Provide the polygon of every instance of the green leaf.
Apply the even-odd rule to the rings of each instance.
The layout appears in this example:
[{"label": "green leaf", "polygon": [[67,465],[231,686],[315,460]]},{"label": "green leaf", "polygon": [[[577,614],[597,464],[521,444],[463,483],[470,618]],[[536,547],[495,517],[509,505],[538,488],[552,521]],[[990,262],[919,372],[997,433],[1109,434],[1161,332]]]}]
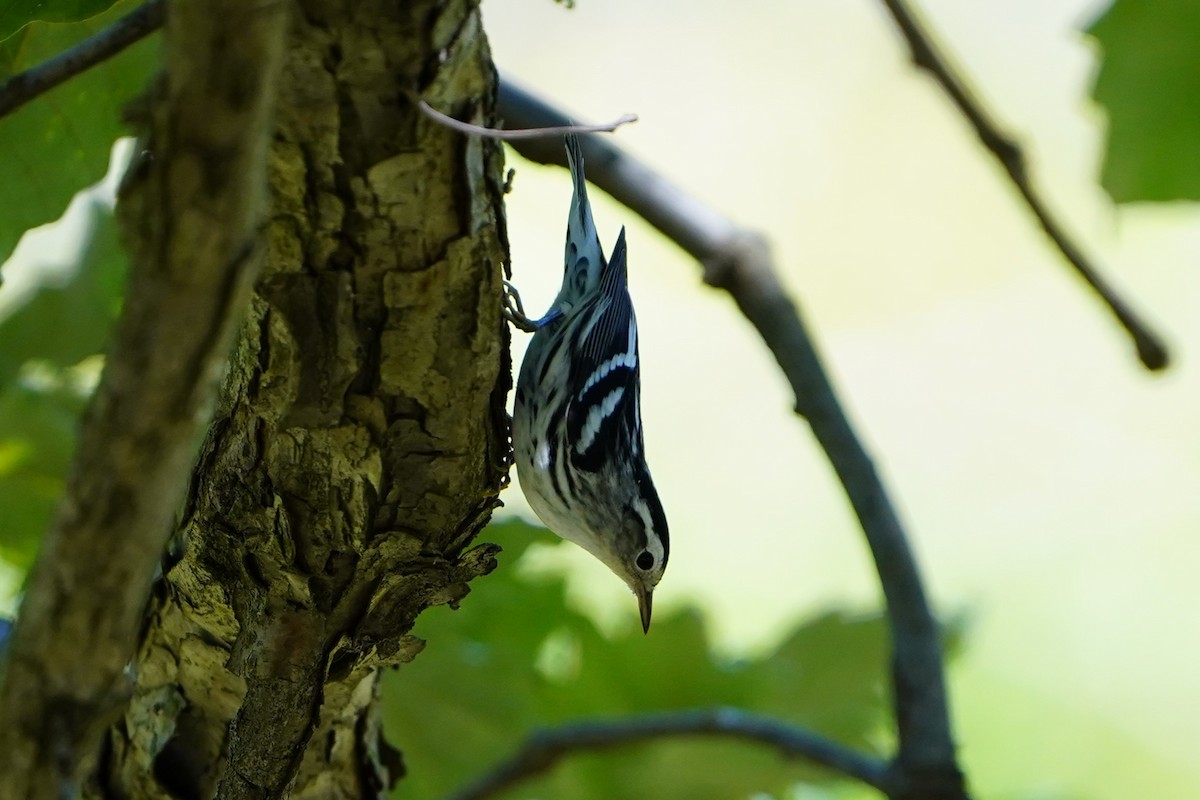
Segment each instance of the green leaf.
[{"label": "green leaf", "polygon": [[1103,48],[1103,60],[1093,92],[1095,100],[1106,107],[1109,118],[1108,142],[1100,181],[1117,202],[1200,199],[1200,46],[1200,4],[1194,0],[1118,0],[1089,30]]},{"label": "green leaf", "polygon": [[126,273],[126,260],[119,243],[113,215],[105,209],[97,208],[93,213],[92,239],[81,263],[69,281],[62,286],[44,286],[22,307],[0,322],[0,386],[6,386],[14,380],[20,368],[30,360],[39,360],[57,367],[69,367],[92,355],[103,352],[118,314]]},{"label": "green leaf", "polygon": [[[80,371],[72,366],[103,351],[117,317],[126,270],[112,214],[102,209],[94,220],[93,235],[75,275],[64,286],[42,289],[24,306],[0,323],[0,510],[0,557],[21,569],[28,569],[62,491],[76,439],[76,431],[88,391],[80,385]],[[18,371],[23,369],[24,379],[17,380]]]},{"label": "green leaf", "polygon": [[0,507],[4,510],[0,533],[0,558],[25,571],[31,564],[64,486],[65,479],[75,442],[76,428],[83,401],[75,391],[56,385],[33,387],[14,385],[0,392]]},{"label": "green leaf", "polygon": [[54,0],[50,3],[45,0],[8,0],[0,6],[0,40],[6,39],[14,33],[31,22],[40,21],[62,23],[74,22],[90,18],[106,10],[113,5],[114,0]]},{"label": "green leaf", "polygon": [[[0,121],[0,152],[4,152],[4,180],[0,182],[0,260],[7,259],[23,231],[58,218],[75,192],[100,180],[106,172],[113,142],[127,132],[121,121],[122,107],[143,90],[160,62],[158,37],[151,37],[36,99]],[[21,71],[67,49],[116,20],[139,4],[131,1],[117,4],[107,13],[84,22],[64,24],[33,23],[0,45],[0,68],[5,74]]]},{"label": "green leaf", "polygon": [[[504,545],[500,569],[478,582],[460,610],[432,609],[420,618],[416,632],[427,639],[428,647],[413,663],[385,676],[383,709],[389,741],[403,752],[409,773],[397,791],[407,797],[437,797],[458,787],[498,760],[511,755],[521,739],[533,729],[580,718],[615,717],[641,712],[730,705],[782,717],[868,749],[888,717],[882,684],[886,663],[886,642],[880,620],[828,614],[800,627],[777,651],[764,658],[734,663],[714,655],[704,620],[695,610],[657,618],[648,637],[633,623],[610,638],[567,604],[563,579],[526,576],[512,555],[532,540],[556,541],[545,531],[514,521],[490,526],[483,538]],[[736,797],[764,791],[783,794],[797,781],[829,783],[831,775],[798,762],[783,762],[773,750],[739,741],[689,738],[636,746],[612,752],[572,756],[552,772],[522,787],[521,796],[567,797],[589,800],[654,797],[663,800],[703,797]]]},{"label": "green leaf", "polygon": [[813,619],[798,629],[768,658],[753,668],[763,676],[763,684],[757,699],[764,707],[789,718],[800,719],[829,736],[863,749],[869,748],[884,720],[886,667],[889,659],[885,626],[880,616],[859,617],[830,613]]}]

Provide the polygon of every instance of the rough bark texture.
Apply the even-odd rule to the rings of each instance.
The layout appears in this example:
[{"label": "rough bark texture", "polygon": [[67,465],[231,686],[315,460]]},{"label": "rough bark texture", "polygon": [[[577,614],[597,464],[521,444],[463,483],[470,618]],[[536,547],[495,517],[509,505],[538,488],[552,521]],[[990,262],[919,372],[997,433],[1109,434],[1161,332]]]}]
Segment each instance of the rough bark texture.
[{"label": "rough bark texture", "polygon": [[60,798],[77,797],[80,778],[95,766],[98,744],[129,696],[127,667],[142,627],[147,596],[214,401],[232,336],[243,320],[261,254],[270,109],[276,96],[286,19],[283,6],[254,9],[233,0],[182,0],[173,4],[176,31],[187,31],[169,52],[155,116],[157,157],[143,161],[131,182],[148,213],[139,216],[130,291],[102,380],[85,419],[73,473],[30,580],[4,670],[0,709],[0,798]]},{"label": "rough bark texture", "polygon": [[497,145],[453,134],[424,119],[403,93],[412,89],[457,116],[487,122],[494,102],[495,76],[475,4],[461,1],[300,0],[291,25],[271,156],[271,205],[266,262],[178,527],[178,556],[157,583],[140,643],[133,700],[109,737],[103,765],[90,788],[96,796],[150,798],[359,798],[380,796],[399,766],[380,741],[374,707],[377,668],[410,660],[423,644],[407,634],[418,614],[431,605],[458,602],[471,579],[493,568],[495,547],[465,548],[488,519],[506,475],[507,424],[503,403],[511,379],[499,289],[506,248],[502,211],[502,152]]}]

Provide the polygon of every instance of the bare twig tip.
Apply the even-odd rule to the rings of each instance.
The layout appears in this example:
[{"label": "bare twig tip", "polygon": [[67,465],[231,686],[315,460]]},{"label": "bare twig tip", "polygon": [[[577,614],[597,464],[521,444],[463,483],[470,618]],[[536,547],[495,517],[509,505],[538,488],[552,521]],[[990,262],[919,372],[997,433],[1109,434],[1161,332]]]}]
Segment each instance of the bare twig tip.
[{"label": "bare twig tip", "polygon": [[1025,155],[1019,143],[1005,133],[968,89],[965,82],[936,49],[932,39],[920,24],[905,0],[882,0],[909,46],[915,64],[928,71],[975,130],[987,149],[1001,162],[1016,187],[1048,236],[1079,275],[1099,296],[1133,337],[1142,364],[1151,371],[1164,369],[1169,361],[1166,349],[1127,308],[1125,304],[1064,229],[1034,186],[1028,174]]},{"label": "bare twig tip", "polygon": [[557,126],[507,130],[480,126],[458,120],[435,109],[424,100],[414,95],[415,102],[422,113],[439,124],[461,133],[506,141],[528,139],[558,137],[571,134],[614,132],[618,127],[638,121],[637,114],[628,113],[609,123],[594,125],[581,125],[573,124]]},{"label": "bare twig tip", "polygon": [[1147,334],[1135,336],[1136,345],[1139,359],[1148,371],[1161,371],[1170,366],[1170,358],[1169,351],[1165,345],[1156,338]]}]

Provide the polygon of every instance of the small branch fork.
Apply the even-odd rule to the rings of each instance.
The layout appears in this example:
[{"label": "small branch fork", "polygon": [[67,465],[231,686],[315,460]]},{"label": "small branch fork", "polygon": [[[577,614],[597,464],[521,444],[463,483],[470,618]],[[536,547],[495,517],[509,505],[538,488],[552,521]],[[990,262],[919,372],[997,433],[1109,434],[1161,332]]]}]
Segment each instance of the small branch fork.
[{"label": "small branch fork", "polygon": [[888,789],[891,775],[885,762],[868,757],[802,728],[783,723],[776,719],[728,708],[717,708],[641,715],[613,720],[582,721],[531,733],[513,757],[497,766],[477,781],[449,796],[448,800],[482,800],[537,775],[547,772],[565,757],[576,752],[605,750],[658,739],[691,736],[730,738],[756,742],[775,749],[786,758],[801,758],[826,767],[884,791]]}]

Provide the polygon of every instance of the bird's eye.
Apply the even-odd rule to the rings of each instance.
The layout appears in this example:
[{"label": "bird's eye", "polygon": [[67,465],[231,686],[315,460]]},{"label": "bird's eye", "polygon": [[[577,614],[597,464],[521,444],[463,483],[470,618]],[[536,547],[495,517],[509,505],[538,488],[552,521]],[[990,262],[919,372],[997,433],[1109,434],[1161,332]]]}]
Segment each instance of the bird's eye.
[{"label": "bird's eye", "polygon": [[645,571],[650,569],[654,566],[655,560],[653,555],[647,551],[642,551],[638,556],[635,563],[639,569]]}]

